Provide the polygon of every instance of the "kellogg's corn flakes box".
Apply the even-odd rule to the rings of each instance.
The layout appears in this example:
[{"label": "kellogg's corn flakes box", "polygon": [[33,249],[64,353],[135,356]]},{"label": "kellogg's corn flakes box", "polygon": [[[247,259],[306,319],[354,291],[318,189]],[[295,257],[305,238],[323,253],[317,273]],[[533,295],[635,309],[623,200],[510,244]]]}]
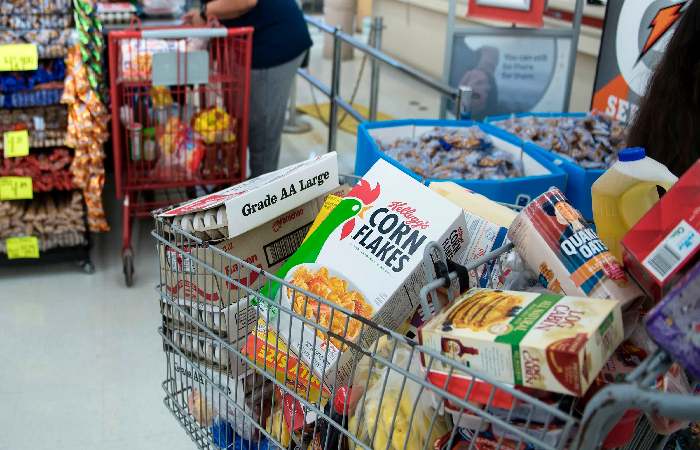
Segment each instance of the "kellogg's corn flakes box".
[{"label": "kellogg's corn flakes box", "polygon": [[[479,373],[486,374],[504,383],[578,396],[583,395],[623,339],[623,330],[620,303],[614,300],[583,298],[558,295],[484,289],[472,289],[465,294],[419,329],[419,339],[424,346],[438,351]],[[429,379],[442,388],[452,367],[436,359],[429,363],[427,354],[421,353],[422,365],[430,368]],[[472,379],[471,375],[455,370],[447,386],[448,391],[462,392]]]},{"label": "kellogg's corn flakes box", "polygon": [[[414,313],[420,301],[420,289],[428,282],[423,265],[424,249],[433,241],[442,246],[449,258],[458,258],[464,250],[465,218],[461,209],[383,160],[379,160],[318,225],[297,250],[277,272],[277,276],[288,284],[269,282],[261,294],[276,301],[283,308],[267,307],[261,302],[261,315],[300,360],[312,368],[313,373],[328,386],[347,382],[352,374],[353,361],[357,362],[362,355],[358,350],[367,349],[379,333],[363,319],[387,328],[396,329]],[[307,293],[326,299],[329,303],[322,302]]]}]

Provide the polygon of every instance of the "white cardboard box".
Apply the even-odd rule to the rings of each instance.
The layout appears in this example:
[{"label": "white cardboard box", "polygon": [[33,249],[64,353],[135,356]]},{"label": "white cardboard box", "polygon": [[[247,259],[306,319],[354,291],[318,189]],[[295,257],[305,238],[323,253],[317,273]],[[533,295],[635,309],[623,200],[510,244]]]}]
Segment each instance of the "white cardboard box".
[{"label": "white cardboard box", "polygon": [[[316,272],[322,267],[327,268],[330,274],[347,282],[347,291],[360,292],[362,300],[359,314],[384,327],[395,329],[410,317],[418,306],[420,289],[427,283],[423,266],[424,248],[433,240],[443,247],[450,258],[459,257],[464,250],[463,234],[466,226],[462,209],[432,191],[383,160],[379,160],[311,235],[294,255],[309,253],[298,258],[292,256],[277,275],[291,283],[302,266]],[[288,341],[290,348],[329,386],[347,381],[353,364],[353,348],[343,349],[332,340],[318,338],[313,327],[302,325],[302,321],[280,311],[278,324],[279,336]],[[348,332],[346,339],[366,349],[376,337],[374,330],[366,329],[353,336]],[[282,305],[292,308],[290,289],[281,287]],[[280,273],[291,264],[297,264],[285,273]]]},{"label": "white cardboard box", "polygon": [[280,215],[333,190],[339,186],[337,159],[336,152],[331,152],[243,182],[218,192],[195,199],[159,214],[160,217],[172,218],[214,210],[223,205],[225,209],[225,224],[218,224],[222,227],[227,227],[227,237],[233,238],[269,221]]}]

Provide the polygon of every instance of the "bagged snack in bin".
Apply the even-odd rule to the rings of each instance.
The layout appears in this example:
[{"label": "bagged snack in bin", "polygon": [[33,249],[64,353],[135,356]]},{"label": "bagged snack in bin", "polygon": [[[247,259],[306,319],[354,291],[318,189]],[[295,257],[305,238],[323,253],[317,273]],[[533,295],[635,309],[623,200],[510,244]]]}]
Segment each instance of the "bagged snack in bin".
[{"label": "bagged snack in bin", "polygon": [[[358,373],[354,378],[353,387],[364,388],[369,377],[369,386],[350,419],[348,429],[367,445],[376,450],[420,450],[430,445],[440,436],[446,433],[449,428],[444,416],[435,413],[430,392],[397,371],[388,367],[382,367],[376,362],[368,367],[362,363],[358,366]],[[389,353],[387,359],[391,358],[393,363],[420,378],[424,378],[416,353],[412,358],[410,349],[406,346],[400,346],[390,341],[386,340],[378,351],[382,353]],[[436,422],[431,428],[433,418]]]}]

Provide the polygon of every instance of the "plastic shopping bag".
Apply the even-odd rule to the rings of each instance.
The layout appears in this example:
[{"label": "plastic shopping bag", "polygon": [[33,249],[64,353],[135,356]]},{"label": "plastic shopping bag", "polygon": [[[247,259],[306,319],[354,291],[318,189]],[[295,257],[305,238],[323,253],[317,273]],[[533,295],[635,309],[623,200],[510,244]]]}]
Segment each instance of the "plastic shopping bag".
[{"label": "plastic shopping bag", "polygon": [[[369,386],[349,421],[349,431],[354,434],[367,445],[376,450],[404,450],[422,450],[427,442],[429,447],[438,438],[449,430],[444,417],[436,413],[428,391],[396,370],[365,358],[358,365],[352,388]],[[417,354],[412,355],[408,346],[402,345],[382,337],[377,354],[382,355],[399,367],[420,377],[425,376],[421,372]],[[433,419],[436,423],[431,427]]]}]

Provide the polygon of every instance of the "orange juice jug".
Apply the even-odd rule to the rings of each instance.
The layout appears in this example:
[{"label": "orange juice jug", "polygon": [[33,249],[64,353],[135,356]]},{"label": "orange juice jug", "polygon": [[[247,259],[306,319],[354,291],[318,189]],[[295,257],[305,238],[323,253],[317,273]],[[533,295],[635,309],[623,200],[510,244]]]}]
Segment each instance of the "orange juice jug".
[{"label": "orange juice jug", "polygon": [[647,157],[643,148],[636,147],[621,150],[618,154],[618,161],[609,168],[592,186],[592,203],[593,215],[597,233],[610,251],[618,260],[622,261],[622,250],[620,242],[629,229],[636,224],[639,220],[659,199],[657,185],[667,190],[678,180],[664,165],[651,158]]}]

